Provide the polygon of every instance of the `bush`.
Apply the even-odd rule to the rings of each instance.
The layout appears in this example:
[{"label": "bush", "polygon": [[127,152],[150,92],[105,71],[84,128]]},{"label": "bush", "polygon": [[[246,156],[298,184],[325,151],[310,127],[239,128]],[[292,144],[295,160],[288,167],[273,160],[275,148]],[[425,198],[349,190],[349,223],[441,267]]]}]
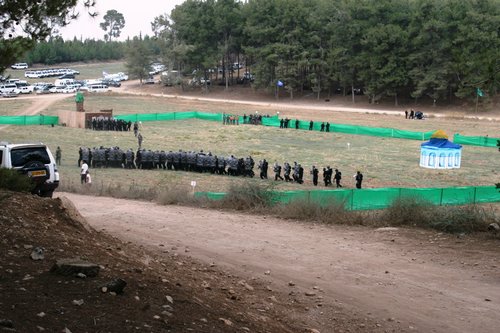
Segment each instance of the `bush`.
[{"label": "bush", "polygon": [[278,205],[273,212],[274,213],[281,218],[302,220],[328,224],[347,224],[351,225],[358,224],[364,224],[363,220],[358,212],[349,211],[345,209],[345,204],[334,200],[324,203],[311,202],[307,200],[296,200],[286,204]]},{"label": "bush", "polygon": [[223,199],[211,203],[216,208],[234,209],[236,210],[249,211],[257,209],[264,209],[273,205],[273,201],[272,184],[260,185],[254,182],[247,182],[242,185],[231,185]]},{"label": "bush", "polygon": [[418,198],[402,198],[394,201],[392,205],[381,213],[381,218],[385,225],[398,226],[400,225],[413,226],[424,228],[430,228],[441,231],[451,233],[469,233],[473,232],[486,231],[489,224],[496,221],[494,210],[489,209],[473,204],[461,206],[434,206]]},{"label": "bush", "polygon": [[29,177],[20,173],[17,171],[12,169],[0,168],[0,188],[13,191],[22,192],[31,192],[35,186]]}]

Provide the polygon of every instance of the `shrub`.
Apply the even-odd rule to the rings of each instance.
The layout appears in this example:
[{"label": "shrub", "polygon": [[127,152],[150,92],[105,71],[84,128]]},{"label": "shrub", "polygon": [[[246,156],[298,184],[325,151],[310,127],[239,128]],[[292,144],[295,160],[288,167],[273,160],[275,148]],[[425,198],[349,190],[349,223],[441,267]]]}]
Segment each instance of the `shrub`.
[{"label": "shrub", "polygon": [[13,169],[0,168],[0,188],[13,191],[22,192],[31,192],[35,187],[33,183],[29,177],[20,173]]},{"label": "shrub", "polygon": [[352,225],[357,224],[364,224],[360,213],[346,210],[344,203],[333,200],[325,203],[311,202],[304,199],[302,200],[296,200],[286,204],[281,204],[277,206],[273,212],[280,217],[288,219],[293,219],[318,222],[318,223],[333,224],[348,224]]},{"label": "shrub", "polygon": [[273,186],[272,184],[263,185],[253,182],[247,182],[242,185],[231,185],[226,194],[220,201],[213,201],[211,206],[218,208],[233,209],[238,210],[249,211],[257,209],[263,209],[272,206],[273,202],[273,194],[272,190]]},{"label": "shrub", "polygon": [[495,212],[482,206],[472,204],[460,206],[434,206],[418,198],[402,198],[395,200],[390,207],[383,211],[380,217],[385,224],[395,226],[402,225],[415,226],[425,228],[430,228],[441,231],[451,233],[469,233],[473,232],[486,231],[489,224],[496,221]]},{"label": "shrub", "polygon": [[176,185],[170,185],[165,187],[158,191],[156,200],[159,204],[166,205],[180,204],[183,205],[191,206],[195,205],[200,206],[203,199],[196,199],[193,194],[190,190],[185,187],[180,186]]},{"label": "shrub", "polygon": [[470,205],[460,206],[453,206],[439,207],[439,213],[430,221],[429,226],[434,229],[450,233],[467,233],[487,231],[489,224],[495,222],[496,220],[494,211],[483,206],[471,204]]},{"label": "shrub", "polygon": [[391,206],[384,210],[380,217],[380,218],[384,224],[394,226],[404,225],[411,226],[420,226],[424,227],[429,225],[432,216],[437,215],[437,207],[432,205],[421,198],[413,197],[403,197],[395,200],[394,201]]}]

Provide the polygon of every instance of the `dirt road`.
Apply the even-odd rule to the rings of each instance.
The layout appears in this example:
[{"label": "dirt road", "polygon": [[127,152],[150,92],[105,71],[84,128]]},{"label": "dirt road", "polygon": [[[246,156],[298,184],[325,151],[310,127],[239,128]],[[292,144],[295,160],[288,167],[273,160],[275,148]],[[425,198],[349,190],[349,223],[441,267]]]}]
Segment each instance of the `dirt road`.
[{"label": "dirt road", "polygon": [[[386,228],[376,230],[368,228],[304,224],[267,217],[175,206],[161,206],[151,203],[100,197],[96,198],[66,193],[61,193],[71,200],[92,226],[128,241],[139,243],[148,248],[158,249],[160,245],[165,248],[235,272],[239,275],[267,279],[274,289],[287,293],[293,291],[318,293],[325,305],[332,304],[382,323],[392,322],[398,324],[402,331],[427,332],[497,332],[500,325],[500,265],[498,261],[498,241],[480,240],[417,230]],[[322,332],[334,332],[334,325],[327,312],[320,312],[314,319],[321,323]]]}]

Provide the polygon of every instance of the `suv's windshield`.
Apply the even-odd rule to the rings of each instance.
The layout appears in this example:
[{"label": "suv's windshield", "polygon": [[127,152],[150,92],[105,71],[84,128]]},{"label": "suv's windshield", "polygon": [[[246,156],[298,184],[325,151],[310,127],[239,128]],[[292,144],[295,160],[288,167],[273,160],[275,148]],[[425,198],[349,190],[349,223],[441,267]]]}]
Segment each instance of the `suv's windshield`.
[{"label": "suv's windshield", "polygon": [[12,167],[23,167],[26,163],[34,161],[38,161],[44,164],[48,164],[51,162],[49,156],[45,147],[28,147],[24,148],[20,148],[11,150]]}]

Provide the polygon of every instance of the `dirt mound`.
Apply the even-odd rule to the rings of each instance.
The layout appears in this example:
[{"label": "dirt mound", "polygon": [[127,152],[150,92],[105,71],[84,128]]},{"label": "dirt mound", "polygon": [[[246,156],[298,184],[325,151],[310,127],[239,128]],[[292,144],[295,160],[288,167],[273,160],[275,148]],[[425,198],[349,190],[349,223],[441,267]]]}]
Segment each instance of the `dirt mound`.
[{"label": "dirt mound", "polygon": [[[243,281],[237,277],[221,271],[214,267],[202,265],[189,258],[170,254],[166,248],[162,253],[153,253],[131,244],[127,244],[89,227],[73,206],[67,199],[50,199],[9,192],[0,192],[0,203],[4,208],[0,217],[0,295],[0,329],[18,332],[60,332],[66,329],[72,332],[250,332],[310,332],[303,323],[286,318],[286,311],[305,304],[287,304],[281,301],[258,280]],[[76,258],[99,265],[100,269],[97,277],[65,276],[49,272],[55,262],[65,258]],[[123,293],[103,292],[103,287],[118,279],[125,280],[126,286]]]}]

